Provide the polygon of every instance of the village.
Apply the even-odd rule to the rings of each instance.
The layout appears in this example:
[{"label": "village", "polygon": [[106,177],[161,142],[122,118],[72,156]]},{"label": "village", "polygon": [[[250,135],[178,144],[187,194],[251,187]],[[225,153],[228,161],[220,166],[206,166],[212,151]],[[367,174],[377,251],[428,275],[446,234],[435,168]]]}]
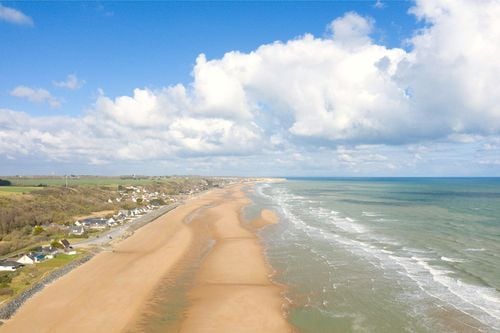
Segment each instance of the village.
[{"label": "village", "polygon": [[[64,192],[70,198],[57,197],[61,202],[61,206],[72,207],[69,200],[75,200],[77,208],[90,207],[85,212],[68,214],[66,218],[57,222],[47,218],[41,219],[44,223],[27,224],[22,230],[28,239],[35,240],[30,244],[3,253],[0,259],[0,320],[7,319],[27,300],[47,285],[89,260],[100,251],[111,251],[114,243],[130,236],[139,228],[175,208],[193,195],[214,188],[221,188],[245,179],[230,177],[171,177],[164,179],[141,179],[142,184],[118,184],[122,179],[78,178],[73,177],[72,182],[79,181],[83,183],[90,180],[93,184],[70,186],[56,184],[48,187],[47,191],[32,196],[24,194],[12,202],[19,203],[26,198],[45,204],[50,196]],[[18,207],[13,204],[12,218],[20,214]],[[38,220],[38,215],[26,214],[33,220]],[[0,243],[9,244],[9,234]],[[103,181],[110,182],[105,186],[94,184]],[[15,220],[6,220],[3,226],[7,226]],[[87,200],[81,197],[82,192],[92,200]],[[51,212],[55,212],[56,206],[51,206]],[[44,210],[39,210],[37,214],[45,214]],[[42,180],[48,182],[53,180],[49,178]],[[34,179],[35,184],[41,180]],[[93,211],[91,207],[99,207]]]},{"label": "village", "polygon": [[[169,195],[156,191],[151,191],[142,186],[127,186],[118,188],[116,197],[108,199],[108,203],[132,203],[137,207],[129,209],[119,209],[113,214],[107,214],[104,216],[93,216],[76,219],[67,225],[62,225],[40,226],[41,228],[46,227],[58,228],[61,234],[66,236],[66,238],[58,239],[54,239],[49,243],[34,247],[25,252],[21,252],[0,261],[0,271],[14,272],[26,265],[35,265],[42,262],[53,259],[59,255],[63,254],[72,256],[77,254],[79,250],[76,249],[80,243],[90,243],[85,239],[102,237],[106,232],[120,226],[124,226],[145,215],[163,206],[172,205],[176,203],[186,195],[197,193],[208,189],[208,184],[201,184],[195,187],[181,191],[176,195]],[[77,240],[73,245],[70,240]]]}]

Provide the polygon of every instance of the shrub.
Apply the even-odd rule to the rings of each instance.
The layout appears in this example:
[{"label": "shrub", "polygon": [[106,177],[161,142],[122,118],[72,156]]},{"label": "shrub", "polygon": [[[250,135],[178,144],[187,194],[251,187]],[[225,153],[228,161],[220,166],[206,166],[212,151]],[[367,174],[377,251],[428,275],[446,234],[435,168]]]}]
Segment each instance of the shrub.
[{"label": "shrub", "polygon": [[156,198],[151,200],[150,199],[150,204],[155,206],[159,206],[164,205],[166,204],[164,200],[160,198]]},{"label": "shrub", "polygon": [[63,246],[59,241],[55,240],[53,240],[50,244],[51,246],[55,248],[59,248],[62,249],[63,247]]},{"label": "shrub", "polygon": [[34,226],[33,229],[32,234],[36,236],[37,235],[38,235],[45,231],[43,227],[38,225],[36,226]]}]

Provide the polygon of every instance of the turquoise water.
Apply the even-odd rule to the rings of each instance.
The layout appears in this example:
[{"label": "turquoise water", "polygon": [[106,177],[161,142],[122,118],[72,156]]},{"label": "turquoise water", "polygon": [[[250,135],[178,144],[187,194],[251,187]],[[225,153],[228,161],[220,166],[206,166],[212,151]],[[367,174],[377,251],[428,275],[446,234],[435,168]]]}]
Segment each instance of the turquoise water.
[{"label": "turquoise water", "polygon": [[292,179],[282,183],[259,184],[252,196],[255,203],[254,208],[274,208],[281,215],[281,223],[266,228],[261,233],[270,262],[277,271],[275,280],[288,285],[287,296],[293,305],[289,308],[290,321],[302,332],[500,332],[500,179]]}]

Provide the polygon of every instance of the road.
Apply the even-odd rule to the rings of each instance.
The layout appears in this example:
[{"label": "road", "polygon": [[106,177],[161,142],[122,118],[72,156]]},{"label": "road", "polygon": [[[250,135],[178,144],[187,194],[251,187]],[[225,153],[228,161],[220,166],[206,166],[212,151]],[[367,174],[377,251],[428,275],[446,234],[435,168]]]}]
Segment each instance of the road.
[{"label": "road", "polygon": [[110,229],[98,235],[92,236],[88,239],[77,243],[71,244],[74,248],[78,248],[94,246],[104,246],[108,245],[112,242],[124,238],[127,233],[131,233],[135,230],[148,223],[154,220],[160,216],[172,210],[181,204],[179,203],[163,206],[144,215],[137,217],[123,225],[118,226]]}]

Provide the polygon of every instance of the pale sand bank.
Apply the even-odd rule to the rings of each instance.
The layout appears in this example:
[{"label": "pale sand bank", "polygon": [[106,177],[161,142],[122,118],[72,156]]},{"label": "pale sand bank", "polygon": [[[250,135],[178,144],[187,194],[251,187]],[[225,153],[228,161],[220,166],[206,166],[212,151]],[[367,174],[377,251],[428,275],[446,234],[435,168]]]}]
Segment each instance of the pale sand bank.
[{"label": "pale sand bank", "polygon": [[[196,214],[196,220],[206,223],[209,232],[216,244],[201,265],[197,273],[195,286],[189,293],[190,305],[180,326],[180,332],[292,332],[283,313],[282,288],[270,282],[271,269],[265,261],[261,246],[252,229],[244,228],[239,219],[240,210],[250,201],[236,186],[232,189],[216,190],[194,199],[140,229],[132,236],[116,245],[113,252],[102,253],[46,288],[27,302],[15,315],[0,328],[0,332],[122,332],[135,327],[159,283],[168,276],[194,246],[193,241],[197,229],[188,223]],[[263,211],[260,218],[250,224],[255,227],[278,222],[274,212]]]},{"label": "pale sand bank", "polygon": [[279,219],[276,213],[272,211],[267,209],[263,209],[261,212],[260,217],[257,218],[252,221],[251,222],[251,226],[254,228],[258,229],[270,224],[277,224]]}]

